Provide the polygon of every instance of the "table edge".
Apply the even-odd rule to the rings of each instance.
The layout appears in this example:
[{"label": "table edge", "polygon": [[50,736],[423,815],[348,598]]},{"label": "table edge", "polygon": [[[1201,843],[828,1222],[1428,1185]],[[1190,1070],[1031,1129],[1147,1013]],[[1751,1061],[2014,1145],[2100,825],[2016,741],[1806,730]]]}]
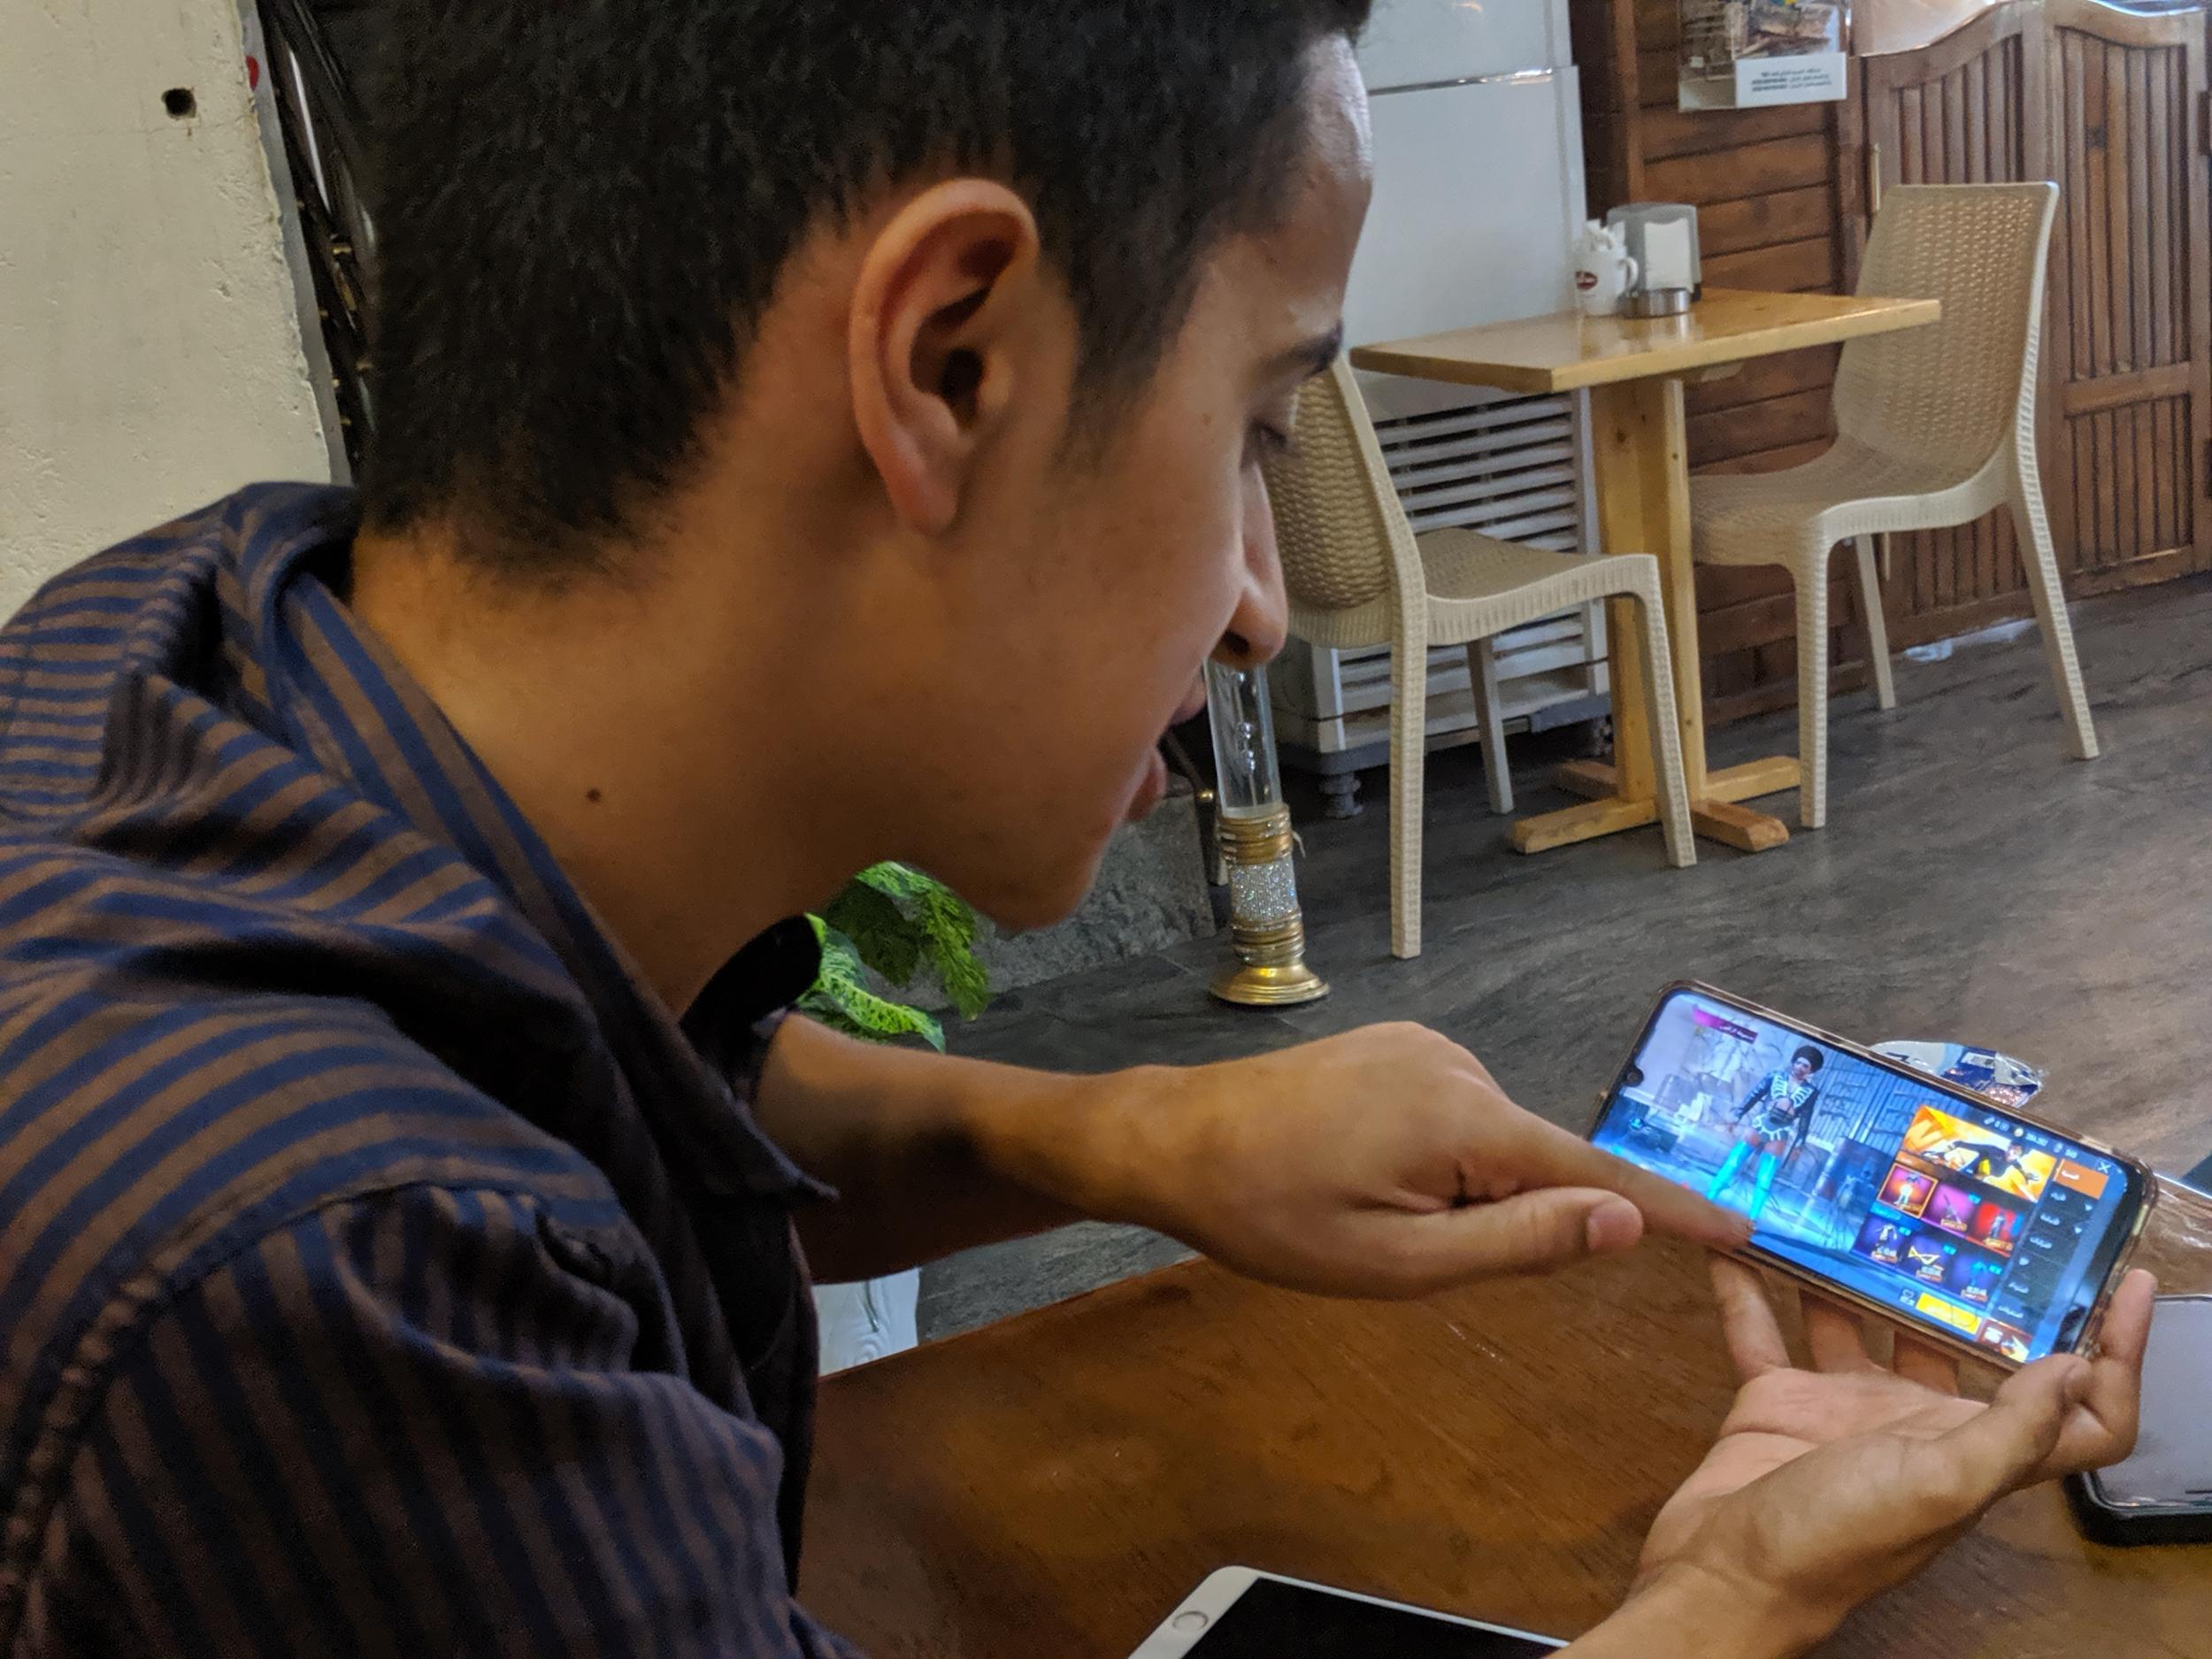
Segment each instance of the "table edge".
[{"label": "table edge", "polygon": [[[1448,360],[1391,348],[1408,346],[1417,341],[1387,342],[1352,348],[1348,355],[1354,369],[1443,383],[1477,386],[1532,395],[1558,394],[1642,380],[1671,377],[1708,368],[1931,325],[1941,319],[1942,302],[1934,297],[1891,299],[1886,311],[1775,325],[1764,339],[1739,351],[1720,342],[1710,350],[1698,349],[1708,342],[1684,343],[1678,361],[1655,366],[1652,360],[1668,356],[1663,347],[1638,358],[1584,360],[1552,370],[1486,364],[1479,376]],[[1713,293],[1743,293],[1747,290],[1714,289]]]}]

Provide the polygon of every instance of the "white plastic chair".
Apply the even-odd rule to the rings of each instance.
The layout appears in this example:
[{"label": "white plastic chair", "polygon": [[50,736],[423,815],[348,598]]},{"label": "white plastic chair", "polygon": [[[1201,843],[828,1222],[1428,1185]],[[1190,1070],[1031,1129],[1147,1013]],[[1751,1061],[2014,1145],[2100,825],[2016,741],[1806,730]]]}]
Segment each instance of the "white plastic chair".
[{"label": "white plastic chair", "polygon": [[1695,558],[1709,565],[1786,565],[1796,587],[1801,766],[1800,819],[1809,829],[1826,824],[1831,552],[1839,541],[1854,541],[1880,708],[1894,707],[1895,695],[1873,538],[1877,534],[1965,526],[2001,505],[2009,510],[2075,757],[2094,759],[2099,749],[2078,665],[2040,485],[2036,450],[2036,387],[2048,248],[2059,190],[2055,183],[1897,187],[1886,195],[1865,252],[1860,288],[1867,296],[1940,298],[1940,323],[1847,343],[1832,396],[1838,440],[1832,449],[1799,467],[1761,475],[1700,479],[1692,485]]},{"label": "white plastic chair", "polygon": [[1389,644],[1393,652],[1392,950],[1402,959],[1420,955],[1421,864],[1429,647],[1466,645],[1482,730],[1494,809],[1509,813],[1512,803],[1494,666],[1484,641],[1513,627],[1609,597],[1639,601],[1665,841],[1672,865],[1695,863],[1657,564],[1652,556],[1577,557],[1511,544],[1465,529],[1443,529],[1416,535],[1404,514],[1350,366],[1342,357],[1300,398],[1293,452],[1268,464],[1268,480],[1290,603],[1290,631],[1314,645],[1342,649]]}]

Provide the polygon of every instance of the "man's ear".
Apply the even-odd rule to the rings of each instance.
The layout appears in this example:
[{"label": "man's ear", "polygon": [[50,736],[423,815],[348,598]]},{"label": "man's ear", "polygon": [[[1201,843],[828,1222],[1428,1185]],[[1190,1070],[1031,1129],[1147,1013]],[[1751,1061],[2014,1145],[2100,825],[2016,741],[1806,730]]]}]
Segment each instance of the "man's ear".
[{"label": "man's ear", "polygon": [[1021,341],[1039,298],[1040,242],[1033,215],[1017,193],[994,181],[967,179],[933,186],[906,204],[868,249],[858,274],[851,309],[849,354],[852,398],[859,433],[901,519],[923,534],[940,534],[955,523],[977,449],[1008,410],[1023,368]]}]

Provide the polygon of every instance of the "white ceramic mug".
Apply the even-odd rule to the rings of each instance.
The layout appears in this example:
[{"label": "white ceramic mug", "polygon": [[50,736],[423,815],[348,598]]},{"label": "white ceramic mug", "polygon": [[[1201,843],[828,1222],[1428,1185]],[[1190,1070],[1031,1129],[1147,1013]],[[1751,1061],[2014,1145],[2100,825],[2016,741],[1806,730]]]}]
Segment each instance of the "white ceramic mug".
[{"label": "white ceramic mug", "polygon": [[1575,275],[1578,304],[1586,317],[1612,317],[1619,313],[1624,297],[1634,288],[1638,274],[1637,261],[1627,252],[1625,229],[1618,226],[1609,227],[1595,220],[1588,222],[1576,244]]}]

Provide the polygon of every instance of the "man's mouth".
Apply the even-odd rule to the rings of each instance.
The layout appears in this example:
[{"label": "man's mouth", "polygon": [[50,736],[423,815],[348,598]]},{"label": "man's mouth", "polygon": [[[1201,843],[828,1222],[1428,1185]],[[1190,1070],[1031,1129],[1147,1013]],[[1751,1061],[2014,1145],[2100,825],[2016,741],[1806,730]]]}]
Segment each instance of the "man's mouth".
[{"label": "man's mouth", "polygon": [[1125,818],[1132,822],[1141,821],[1158,807],[1166,796],[1169,787],[1169,774],[1164,757],[1156,745],[1148,757],[1144,772],[1134,793],[1125,810]]},{"label": "man's mouth", "polygon": [[[1156,809],[1169,792],[1170,774],[1161,743],[1156,743],[1146,763],[1144,772],[1125,813],[1131,821],[1141,819]],[[1208,706],[1202,674],[1183,703],[1176,709],[1162,735],[1163,744],[1167,733],[1204,712]]]}]

